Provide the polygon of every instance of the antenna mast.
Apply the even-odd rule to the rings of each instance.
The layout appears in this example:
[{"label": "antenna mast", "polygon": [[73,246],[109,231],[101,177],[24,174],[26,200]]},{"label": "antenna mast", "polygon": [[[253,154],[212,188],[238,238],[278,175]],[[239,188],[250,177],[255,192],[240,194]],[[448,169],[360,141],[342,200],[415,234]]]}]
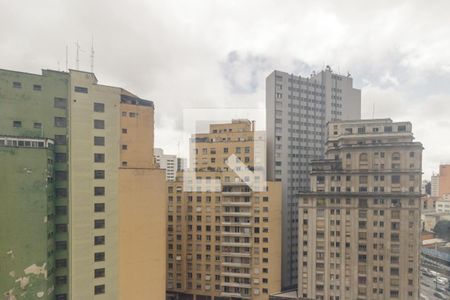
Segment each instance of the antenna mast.
[{"label": "antenna mast", "polygon": [[80,47],[78,41],[76,43],[76,69],[79,70],[79,55]]},{"label": "antenna mast", "polygon": [[66,66],[65,70],[68,71],[68,47],[66,44],[66,61],[65,59]]},{"label": "antenna mast", "polygon": [[92,36],[91,51],[91,73],[94,73],[94,53],[95,55],[94,48],[94,39]]}]

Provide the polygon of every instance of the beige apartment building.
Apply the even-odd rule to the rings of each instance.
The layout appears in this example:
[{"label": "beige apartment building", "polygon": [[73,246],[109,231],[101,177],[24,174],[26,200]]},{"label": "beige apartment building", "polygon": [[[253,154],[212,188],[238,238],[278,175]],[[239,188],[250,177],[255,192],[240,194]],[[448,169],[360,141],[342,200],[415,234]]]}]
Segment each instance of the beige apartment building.
[{"label": "beige apartment building", "polygon": [[445,194],[450,194],[450,164],[441,164],[439,170],[439,190],[438,188],[439,193],[439,197],[443,198]]},{"label": "beige apartment building", "polygon": [[[254,171],[258,161],[265,160],[265,154],[259,152],[255,142],[264,140],[264,133],[255,131],[252,123],[247,120],[234,120],[229,124],[210,124],[208,133],[191,135],[191,168],[183,173],[179,172],[174,182],[169,182],[168,194],[167,269],[167,291],[169,299],[268,299],[270,293],[279,292],[281,285],[281,185],[277,182],[258,181],[256,175],[251,179],[251,173],[238,177],[239,170]],[[236,156],[242,163],[237,169],[233,169],[227,162],[229,158],[235,162]]]},{"label": "beige apartment building", "polygon": [[328,140],[326,146],[326,159],[312,161],[311,182],[311,192],[301,194],[299,204],[299,221],[302,225],[299,234],[299,268],[298,295],[302,297],[321,300],[366,299],[419,299],[420,196],[422,155],[422,143],[414,142],[411,123],[407,122],[394,123],[389,119],[374,120],[345,121],[329,122],[328,127]]}]

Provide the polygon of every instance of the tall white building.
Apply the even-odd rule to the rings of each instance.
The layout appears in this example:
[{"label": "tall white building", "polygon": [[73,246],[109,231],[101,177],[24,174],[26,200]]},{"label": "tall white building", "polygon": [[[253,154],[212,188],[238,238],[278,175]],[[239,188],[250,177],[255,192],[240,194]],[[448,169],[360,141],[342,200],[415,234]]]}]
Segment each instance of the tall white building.
[{"label": "tall white building", "polygon": [[360,119],[361,113],[361,90],[353,88],[353,79],[349,76],[343,76],[334,73],[328,66],[327,69],[309,77],[303,77],[279,71],[272,72],[266,79],[266,119],[267,141],[267,160],[268,180],[282,181],[283,189],[283,237],[283,260],[282,265],[283,285],[284,289],[295,287],[297,283],[298,231],[298,193],[309,190],[309,161],[323,157],[326,137],[326,124],[330,121],[344,119]]},{"label": "tall white building", "polygon": [[439,174],[435,174],[431,176],[431,196],[434,197],[439,197],[440,193],[439,187],[440,179]]},{"label": "tall white building", "polygon": [[163,149],[159,148],[155,148],[154,151],[154,155],[155,163],[158,164],[161,169],[165,169],[166,175],[166,180],[170,181],[174,181],[176,176],[177,166],[177,159],[176,155],[172,155],[164,154],[164,153]]}]

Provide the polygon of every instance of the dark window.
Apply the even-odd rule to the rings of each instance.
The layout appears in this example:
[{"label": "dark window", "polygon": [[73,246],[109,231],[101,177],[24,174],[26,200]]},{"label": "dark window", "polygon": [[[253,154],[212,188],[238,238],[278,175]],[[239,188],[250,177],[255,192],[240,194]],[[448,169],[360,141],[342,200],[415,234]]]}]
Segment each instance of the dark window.
[{"label": "dark window", "polygon": [[394,184],[399,184],[400,182],[400,175],[392,175],[391,179],[391,183]]},{"label": "dark window", "polygon": [[94,294],[104,294],[105,292],[105,286],[104,284],[102,285],[96,285],[94,288]]},{"label": "dark window", "polygon": [[34,128],[37,129],[41,129],[42,127],[42,123],[35,122],[33,125]]},{"label": "dark window", "polygon": [[67,294],[58,294],[55,296],[55,300],[67,300]]},{"label": "dark window", "polygon": [[54,126],[57,127],[65,127],[67,126],[67,122],[65,117],[55,117],[54,120]]},{"label": "dark window", "polygon": [[57,233],[63,233],[67,232],[67,224],[56,224],[55,227]]},{"label": "dark window", "polygon": [[127,129],[126,128],[122,128],[122,133],[125,134],[127,133]]},{"label": "dark window", "polygon": [[104,146],[105,144],[105,137],[95,136],[94,139],[94,145],[99,146]]},{"label": "dark window", "polygon": [[94,128],[99,129],[104,129],[105,127],[105,121],[103,120],[94,120]]},{"label": "dark window", "polygon": [[105,171],[103,170],[94,170],[94,178],[97,179],[104,179],[105,177]]},{"label": "dark window", "polygon": [[94,153],[94,162],[98,162],[101,163],[105,162],[105,154],[98,153]]},{"label": "dark window", "polygon": [[55,171],[55,176],[56,180],[67,180],[67,172],[65,171]]},{"label": "dark window", "polygon": [[19,82],[13,82],[13,87],[16,88],[21,88],[22,86],[23,85]]},{"label": "dark window", "polygon": [[67,154],[65,153],[55,153],[55,162],[60,163],[67,162]]},{"label": "dark window", "polygon": [[67,100],[64,98],[55,97],[54,100],[54,107],[56,108],[60,108],[65,109],[67,106]]},{"label": "dark window", "polygon": [[22,122],[20,121],[13,121],[13,127],[17,128],[21,128],[22,126]]},{"label": "dark window", "polygon": [[127,161],[122,161],[122,166],[125,166],[123,167],[127,166]]},{"label": "dark window", "polygon": [[385,126],[384,128],[384,132],[392,132],[392,127],[390,126]]},{"label": "dark window", "polygon": [[94,111],[97,112],[104,112],[105,105],[102,103],[100,103],[94,102]]},{"label": "dark window", "polygon": [[42,90],[42,86],[40,85],[35,85],[37,84],[33,85],[33,90],[36,91],[41,91]]},{"label": "dark window", "polygon": [[56,215],[67,215],[67,206],[55,206],[55,209]]},{"label": "dark window", "polygon": [[84,87],[75,86],[74,89],[75,92],[82,93],[88,93],[88,88]]},{"label": "dark window", "polygon": [[406,130],[406,126],[402,125],[400,126],[398,126],[398,132],[405,132]]},{"label": "dark window", "polygon": [[62,284],[66,284],[67,282],[67,276],[56,276],[55,279],[55,283],[59,285]]},{"label": "dark window", "polygon": [[56,196],[59,197],[67,197],[67,188],[56,188],[55,191]]},{"label": "dark window", "polygon": [[55,144],[58,145],[66,145],[67,143],[66,136],[64,135],[55,135]]},{"label": "dark window", "polygon": [[105,212],[105,203],[95,203],[94,206],[94,211],[97,212]]},{"label": "dark window", "polygon": [[105,277],[105,268],[101,268],[99,269],[95,269],[94,272],[94,277],[96,278]]},{"label": "dark window", "polygon": [[103,219],[97,219],[99,220],[94,220],[94,228],[98,229],[99,228],[105,228],[105,220]]},{"label": "dark window", "polygon": [[57,268],[63,268],[67,267],[67,259],[56,259],[55,264]]},{"label": "dark window", "polygon": [[105,187],[94,187],[94,195],[97,196],[104,196],[105,194]]},{"label": "dark window", "polygon": [[127,150],[127,145],[122,145],[122,150]]},{"label": "dark window", "polygon": [[94,245],[104,245],[105,243],[105,236],[95,236],[94,239]]},{"label": "dark window", "polygon": [[56,241],[55,244],[55,249],[58,250],[66,250],[67,248],[67,242],[65,241]]},{"label": "dark window", "polygon": [[105,253],[103,252],[98,252],[94,254],[94,261],[96,262],[101,261],[105,261]]}]

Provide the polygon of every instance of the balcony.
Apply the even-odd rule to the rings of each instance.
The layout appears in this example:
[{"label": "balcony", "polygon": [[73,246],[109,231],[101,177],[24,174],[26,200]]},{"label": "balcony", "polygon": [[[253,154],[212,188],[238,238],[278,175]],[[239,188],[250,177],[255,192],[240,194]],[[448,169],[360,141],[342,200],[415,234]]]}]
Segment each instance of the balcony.
[{"label": "balcony", "polygon": [[221,292],[220,296],[223,297],[229,297],[241,299],[251,299],[251,295],[245,294],[236,293],[228,292]]},{"label": "balcony", "polygon": [[246,212],[238,211],[223,211],[222,214],[224,216],[236,216],[251,217],[252,214],[251,211],[244,211]]},{"label": "balcony", "polygon": [[233,191],[223,191],[222,193],[223,197],[234,196],[251,196],[252,194],[252,192],[251,191],[247,191],[243,190],[244,191],[235,190],[231,190]]},{"label": "balcony", "polygon": [[238,247],[251,247],[251,242],[221,242],[221,246],[225,246]]},{"label": "balcony", "polygon": [[226,198],[224,198],[224,200],[222,202],[222,206],[250,206],[253,204],[249,201],[241,200],[235,201],[237,200],[230,201],[232,200],[226,200]]},{"label": "balcony", "polygon": [[222,271],[221,274],[222,278],[224,276],[234,277],[247,278],[251,278],[251,274],[249,273],[242,273],[226,272]]},{"label": "balcony", "polygon": [[251,288],[251,284],[249,283],[230,282],[221,282],[221,286],[237,287],[240,288]]},{"label": "balcony", "polygon": [[251,226],[252,224],[251,222],[247,222],[237,221],[239,222],[233,221],[223,221],[222,220],[221,225],[226,226],[230,225],[243,226]]}]

